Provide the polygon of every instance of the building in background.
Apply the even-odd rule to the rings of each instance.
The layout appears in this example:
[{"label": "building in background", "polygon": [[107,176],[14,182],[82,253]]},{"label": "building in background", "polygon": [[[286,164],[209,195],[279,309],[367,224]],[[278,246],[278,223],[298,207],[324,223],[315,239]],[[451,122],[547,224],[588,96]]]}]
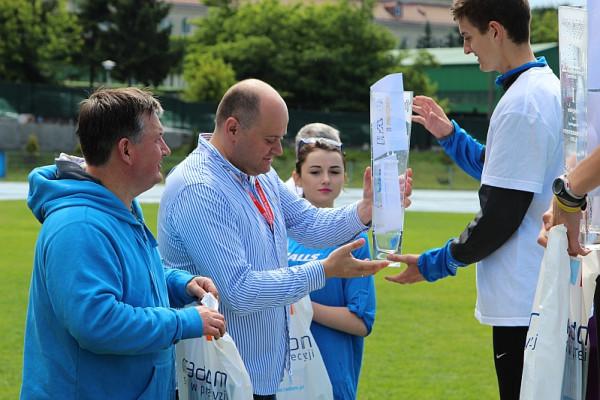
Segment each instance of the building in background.
[{"label": "building in background", "polygon": [[[449,10],[453,0],[380,0],[375,3],[373,11],[374,21],[390,30],[398,40],[398,46],[402,48],[429,47],[443,47],[457,45],[458,32]],[[193,33],[194,27],[191,21],[206,15],[208,8],[198,0],[163,0],[172,6],[166,22],[172,26],[172,34],[178,36],[187,36]],[[285,2],[291,0],[281,0]]]},{"label": "building in background", "polygon": [[177,36],[187,36],[191,34],[195,27],[191,21],[197,18],[205,16],[208,11],[208,7],[203,4],[198,0],[165,0],[165,2],[171,5],[170,11],[166,21],[171,25],[172,29],[171,34]]},{"label": "building in background", "polygon": [[403,48],[430,47],[450,47],[458,45],[458,30],[449,10],[452,4],[452,0],[380,0],[375,4],[373,12],[375,22],[389,29],[398,40],[398,47]]}]

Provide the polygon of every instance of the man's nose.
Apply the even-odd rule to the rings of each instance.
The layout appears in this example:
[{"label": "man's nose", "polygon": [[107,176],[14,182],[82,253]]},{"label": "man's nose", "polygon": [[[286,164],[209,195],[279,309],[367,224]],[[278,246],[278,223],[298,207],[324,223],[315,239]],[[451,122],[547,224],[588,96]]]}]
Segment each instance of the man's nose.
[{"label": "man's nose", "polygon": [[468,44],[464,43],[463,46],[464,53],[467,55],[471,53],[472,53],[472,49],[471,48]]},{"label": "man's nose", "polygon": [[272,148],[272,153],[276,155],[277,156],[279,156],[283,154],[283,149],[281,140],[277,140],[275,144]]},{"label": "man's nose", "polygon": [[163,156],[169,156],[171,153],[171,151],[169,147],[164,139],[164,137],[161,137],[161,142],[162,152]]}]

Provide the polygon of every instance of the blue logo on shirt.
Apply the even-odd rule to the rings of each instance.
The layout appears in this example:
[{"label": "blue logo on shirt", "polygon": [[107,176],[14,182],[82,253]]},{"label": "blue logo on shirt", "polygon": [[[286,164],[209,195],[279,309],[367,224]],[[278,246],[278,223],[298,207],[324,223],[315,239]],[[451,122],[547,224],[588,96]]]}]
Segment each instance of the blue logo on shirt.
[{"label": "blue logo on shirt", "polygon": [[319,260],[320,254],[321,253],[305,254],[298,254],[288,253],[288,261],[302,262],[306,262]]}]

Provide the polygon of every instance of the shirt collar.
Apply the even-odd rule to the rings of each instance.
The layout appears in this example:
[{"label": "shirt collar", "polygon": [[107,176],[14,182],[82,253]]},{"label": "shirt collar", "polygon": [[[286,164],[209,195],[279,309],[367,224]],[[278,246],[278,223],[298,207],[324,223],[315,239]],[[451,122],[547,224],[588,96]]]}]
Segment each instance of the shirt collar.
[{"label": "shirt collar", "polygon": [[208,141],[200,134],[198,141],[198,146],[204,148],[210,155],[212,157],[221,164],[224,169],[243,184],[246,183],[253,187],[255,177],[249,175],[245,173],[235,166],[220,153],[217,148]]},{"label": "shirt collar", "polygon": [[528,62],[515,68],[508,71],[498,76],[495,81],[496,85],[504,88],[506,91],[510,86],[518,77],[522,73],[531,68],[536,67],[543,67],[548,65],[546,60],[544,56],[540,56],[534,61]]}]

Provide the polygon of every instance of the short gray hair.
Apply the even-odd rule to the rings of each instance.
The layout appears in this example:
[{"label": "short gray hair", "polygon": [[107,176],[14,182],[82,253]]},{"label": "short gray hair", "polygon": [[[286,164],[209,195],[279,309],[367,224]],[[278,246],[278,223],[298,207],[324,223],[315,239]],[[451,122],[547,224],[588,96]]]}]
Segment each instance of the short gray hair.
[{"label": "short gray hair", "polygon": [[76,133],[78,137],[85,160],[89,165],[98,166],[105,164],[109,160],[112,149],[119,140],[124,137],[128,138],[134,142],[139,142],[144,128],[143,119],[144,115],[162,115],[163,109],[159,102],[148,90],[131,87],[124,88],[102,88],[97,90],[88,98],[81,102]]}]

